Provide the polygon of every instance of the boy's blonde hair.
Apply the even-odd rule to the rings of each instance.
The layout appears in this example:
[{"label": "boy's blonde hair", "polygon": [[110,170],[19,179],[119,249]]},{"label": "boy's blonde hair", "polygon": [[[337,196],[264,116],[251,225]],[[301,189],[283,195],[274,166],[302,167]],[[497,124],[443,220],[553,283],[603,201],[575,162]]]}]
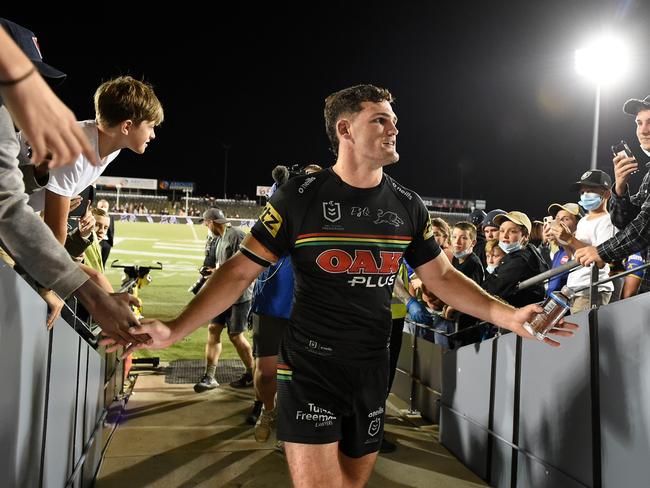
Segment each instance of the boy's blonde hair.
[{"label": "boy's blonde hair", "polygon": [[[500,249],[498,245],[499,244],[499,240],[497,239],[493,239],[495,240],[490,240],[486,242],[485,249],[486,254],[491,253],[492,250],[496,247],[496,248]],[[504,255],[506,253],[502,251]]]},{"label": "boy's blonde hair", "polygon": [[163,122],[164,116],[162,105],[155,94],[151,85],[128,76],[122,76],[102,83],[97,89],[94,96],[94,103],[97,122],[108,127],[113,127],[127,120],[131,120],[136,126],[145,121],[153,121],[156,126]]}]

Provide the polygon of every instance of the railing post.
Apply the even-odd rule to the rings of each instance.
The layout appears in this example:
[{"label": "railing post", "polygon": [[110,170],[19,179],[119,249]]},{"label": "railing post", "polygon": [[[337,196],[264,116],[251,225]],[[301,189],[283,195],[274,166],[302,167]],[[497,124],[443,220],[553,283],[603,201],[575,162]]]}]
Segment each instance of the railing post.
[{"label": "railing post", "polygon": [[411,375],[411,388],[409,400],[409,414],[412,415],[417,413],[416,402],[416,388],[417,384],[416,377],[417,353],[417,336],[419,327],[417,323],[414,322],[415,326],[414,330],[412,348]]}]

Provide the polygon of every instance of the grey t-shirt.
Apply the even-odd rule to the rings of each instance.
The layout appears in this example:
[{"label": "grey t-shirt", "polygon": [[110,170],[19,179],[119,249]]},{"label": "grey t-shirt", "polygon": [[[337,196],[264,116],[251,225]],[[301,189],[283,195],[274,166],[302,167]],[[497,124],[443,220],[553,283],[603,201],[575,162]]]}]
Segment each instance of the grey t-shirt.
[{"label": "grey t-shirt", "polygon": [[[218,268],[237,252],[246,234],[238,227],[227,226],[223,236],[217,236],[212,243],[212,247],[214,254],[216,266]],[[251,284],[243,293],[239,299],[234,303],[241,303],[252,299],[253,284]]]}]

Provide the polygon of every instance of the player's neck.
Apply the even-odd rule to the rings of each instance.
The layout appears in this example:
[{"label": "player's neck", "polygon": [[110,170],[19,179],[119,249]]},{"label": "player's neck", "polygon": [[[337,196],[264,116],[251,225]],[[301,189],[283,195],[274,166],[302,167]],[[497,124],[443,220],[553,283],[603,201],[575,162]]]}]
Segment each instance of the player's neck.
[{"label": "player's neck", "polygon": [[378,186],[381,182],[383,175],[383,169],[381,166],[377,167],[372,167],[367,164],[362,164],[339,156],[338,160],[332,169],[344,182],[351,186],[358,188],[372,188]]}]

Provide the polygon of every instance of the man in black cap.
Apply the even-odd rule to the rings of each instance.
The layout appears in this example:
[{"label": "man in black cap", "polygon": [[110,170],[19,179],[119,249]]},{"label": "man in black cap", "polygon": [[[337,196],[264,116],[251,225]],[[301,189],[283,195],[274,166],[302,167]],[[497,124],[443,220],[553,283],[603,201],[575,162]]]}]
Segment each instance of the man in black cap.
[{"label": "man in black cap", "polygon": [[[623,259],[636,252],[646,250],[650,244],[650,171],[646,173],[638,192],[634,195],[630,194],[628,184],[629,176],[638,169],[638,163],[634,157],[619,154],[613,158],[615,177],[615,184],[612,189],[611,199],[609,208],[612,222],[617,228],[622,230],[610,239],[595,247],[589,246],[576,251],[575,257],[585,266],[595,262],[602,267],[604,263]],[[650,95],[643,100],[633,99],[626,101],[623,107],[624,112],[635,117],[636,129],[636,135],[643,152],[650,156]],[[646,272],[639,293],[650,290],[650,278]]]},{"label": "man in black cap", "polygon": [[50,168],[73,162],[81,152],[95,164],[99,164],[99,159],[77,123],[74,115],[55,95],[39,73],[61,79],[64,74],[44,63],[33,32],[3,18],[0,22],[0,240],[5,249],[45,290],[51,289],[64,298],[74,294],[92,314],[105,333],[124,345],[140,341],[129,334],[129,325],[139,323],[128,306],[129,295],[110,296],[90,280],[56,240],[40,218],[28,206],[17,158],[19,146],[14,129],[14,123],[22,129],[31,143],[33,151],[32,160],[39,163],[44,161],[48,152],[51,157],[47,163]]}]

